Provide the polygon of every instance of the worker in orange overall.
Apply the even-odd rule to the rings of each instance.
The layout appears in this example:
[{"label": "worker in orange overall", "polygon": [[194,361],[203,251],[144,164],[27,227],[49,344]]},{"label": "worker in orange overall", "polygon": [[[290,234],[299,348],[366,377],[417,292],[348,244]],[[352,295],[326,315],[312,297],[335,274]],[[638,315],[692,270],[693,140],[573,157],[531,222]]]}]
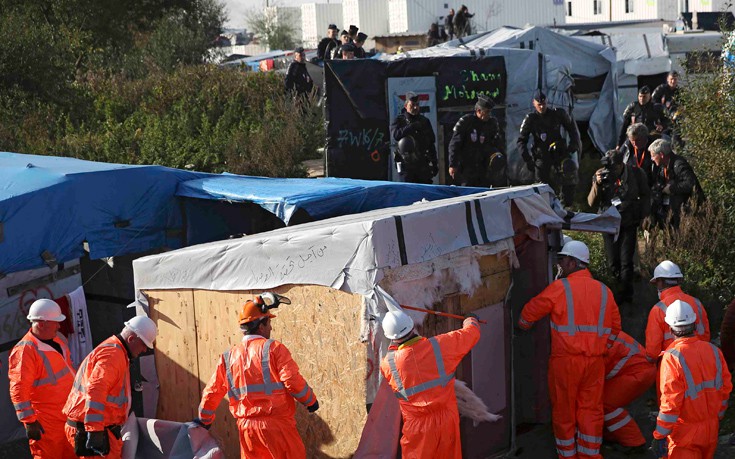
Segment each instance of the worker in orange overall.
[{"label": "worker in orange overall", "polygon": [[676,339],[663,355],[660,370],[660,408],[651,446],[656,457],[664,457],[668,451],[668,459],[712,459],[715,453],[718,441],[719,421],[724,417],[732,387],[731,375],[720,349],[696,335],[697,316],[692,306],[677,299],[667,307],[665,319]]},{"label": "worker in orange overall", "polygon": [[605,366],[604,358],[609,337],[617,335],[622,327],[618,307],[610,290],[606,285],[594,279],[587,268],[589,261],[589,251],[586,245],[579,241],[570,241],[563,246],[558,263],[562,278],[556,280],[524,306],[518,324],[520,328],[526,330],[543,317],[550,315],[551,337],[551,352],[548,377],[552,414],[552,420],[558,458],[592,458],[601,459],[600,448],[603,438],[603,385]]},{"label": "worker in orange overall", "polygon": [[639,453],[645,450],[646,442],[636,422],[624,408],[642,395],[653,385],[656,379],[656,366],[646,356],[645,349],[629,335],[621,330],[617,336],[611,336],[612,343],[605,357],[605,379],[603,397],[604,421],[605,430],[604,435],[605,440],[617,443],[622,451],[629,453]]},{"label": "worker in orange overall", "polygon": [[680,286],[683,276],[679,267],[669,260],[665,260],[656,267],[650,283],[656,286],[660,300],[650,311],[645,334],[646,352],[649,358],[655,360],[659,358],[660,354],[668,348],[675,339],[664,319],[667,307],[676,300],[681,300],[693,306],[697,317],[695,332],[696,336],[706,341],[710,341],[710,330],[707,312],[699,300],[683,292]]},{"label": "worker in orange overall", "polygon": [[216,409],[226,393],[229,397],[229,410],[236,419],[240,435],[240,458],[264,459],[269,458],[302,459],[306,457],[305,448],[296,428],[294,399],[304,405],[309,412],[315,412],[319,407],[318,399],[301,374],[287,347],[278,341],[271,339],[271,319],[277,317],[268,311],[280,304],[291,304],[286,297],[267,292],[244,304],[238,316],[240,327],[244,335],[243,340],[221,356],[215,371],[204,389],[195,423],[209,429],[214,421]]},{"label": "worker in orange overall", "polygon": [[64,432],[65,417],[61,412],[72,386],[75,373],[67,340],[59,331],[60,322],[66,320],[58,304],[48,299],[35,300],[31,306],[27,317],[31,322],[31,328],[26,334],[13,348],[10,354],[8,374],[10,382],[10,396],[18,418],[24,425],[29,442],[31,453],[34,459],[58,458],[63,459],[77,458],[73,450],[66,440]]},{"label": "worker in orange overall", "polygon": [[68,419],[65,427],[66,439],[79,457],[93,457],[103,455],[110,459],[121,459],[122,445],[121,429],[127,420],[130,409],[131,388],[129,367],[130,361],[154,346],[157,330],[155,323],[147,316],[136,316],[125,323],[121,332],[108,338],[95,348],[82,362],[76,375],[73,386],[63,410]]},{"label": "worker in orange overall", "polygon": [[398,399],[403,421],[401,443],[401,457],[405,459],[439,458],[448,459],[462,459],[459,423],[459,415],[454,383],[454,371],[461,361],[479,341],[480,335],[479,322],[476,315],[470,313],[463,323],[463,328],[429,338],[422,337],[416,333],[412,319],[401,310],[388,312],[381,322],[385,336],[392,340],[387,355],[381,362],[380,369]]}]

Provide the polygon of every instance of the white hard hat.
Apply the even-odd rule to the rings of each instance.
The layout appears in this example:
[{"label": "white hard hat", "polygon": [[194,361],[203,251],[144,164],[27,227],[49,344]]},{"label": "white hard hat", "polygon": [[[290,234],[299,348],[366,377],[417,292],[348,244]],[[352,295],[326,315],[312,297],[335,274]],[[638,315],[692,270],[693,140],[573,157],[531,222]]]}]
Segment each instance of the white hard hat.
[{"label": "white hard hat", "polygon": [[649,283],[654,283],[658,278],[667,279],[683,278],[680,268],[674,263],[668,260],[662,262],[655,268],[653,276]]},{"label": "white hard hat", "polygon": [[575,258],[584,263],[589,264],[589,248],[582,242],[573,240],[566,243],[558,254],[558,255],[563,256],[569,256]]},{"label": "white hard hat", "polygon": [[562,234],[561,239],[562,247],[568,243],[569,242],[573,241],[573,240],[570,236]]},{"label": "white hard hat", "polygon": [[665,322],[672,327],[680,327],[690,325],[695,323],[697,318],[691,305],[681,300],[676,300],[667,307],[665,318]]},{"label": "white hard hat", "polygon": [[145,343],[148,348],[153,349],[154,345],[153,344],[156,338],[157,332],[157,328],[154,322],[149,317],[142,315],[137,315],[124,324],[126,328],[133,332]]},{"label": "white hard hat", "polygon": [[386,337],[393,340],[402,338],[409,334],[414,329],[414,323],[410,316],[401,311],[389,311],[382,320],[382,327]]},{"label": "white hard hat", "polygon": [[55,301],[48,299],[40,299],[35,301],[31,305],[27,319],[31,321],[45,321],[62,322],[67,318],[62,314],[59,306]]}]

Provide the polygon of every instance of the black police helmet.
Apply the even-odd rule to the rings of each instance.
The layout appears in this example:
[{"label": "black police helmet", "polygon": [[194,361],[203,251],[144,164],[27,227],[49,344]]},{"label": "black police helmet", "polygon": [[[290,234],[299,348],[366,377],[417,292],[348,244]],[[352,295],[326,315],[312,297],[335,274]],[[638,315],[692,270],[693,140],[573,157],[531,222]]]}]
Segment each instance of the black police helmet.
[{"label": "black police helmet", "polygon": [[398,141],[398,148],[399,152],[402,156],[405,155],[410,155],[416,151],[416,144],[415,139],[411,136],[407,136]]}]

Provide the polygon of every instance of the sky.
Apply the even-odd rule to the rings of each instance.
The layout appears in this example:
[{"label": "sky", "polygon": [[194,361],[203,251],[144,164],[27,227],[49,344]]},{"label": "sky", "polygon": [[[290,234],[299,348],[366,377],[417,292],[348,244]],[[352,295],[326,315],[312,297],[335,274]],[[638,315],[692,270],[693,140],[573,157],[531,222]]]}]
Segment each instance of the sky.
[{"label": "sky", "polygon": [[[246,14],[249,10],[262,8],[266,5],[266,0],[221,0],[225,5],[229,17],[228,21],[224,26],[228,28],[246,28]],[[269,0],[271,5],[286,6],[297,6],[306,3],[341,3],[341,0]]]}]

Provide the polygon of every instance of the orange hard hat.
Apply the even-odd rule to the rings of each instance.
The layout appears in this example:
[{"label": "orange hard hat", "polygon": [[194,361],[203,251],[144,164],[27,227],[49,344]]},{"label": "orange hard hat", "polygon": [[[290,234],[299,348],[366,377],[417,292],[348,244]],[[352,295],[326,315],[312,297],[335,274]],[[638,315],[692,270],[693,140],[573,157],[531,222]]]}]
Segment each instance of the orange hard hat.
[{"label": "orange hard hat", "polygon": [[262,318],[274,318],[277,317],[269,312],[263,312],[262,305],[258,302],[251,300],[247,300],[244,304],[238,314],[238,323],[241,325],[255,321]]}]

